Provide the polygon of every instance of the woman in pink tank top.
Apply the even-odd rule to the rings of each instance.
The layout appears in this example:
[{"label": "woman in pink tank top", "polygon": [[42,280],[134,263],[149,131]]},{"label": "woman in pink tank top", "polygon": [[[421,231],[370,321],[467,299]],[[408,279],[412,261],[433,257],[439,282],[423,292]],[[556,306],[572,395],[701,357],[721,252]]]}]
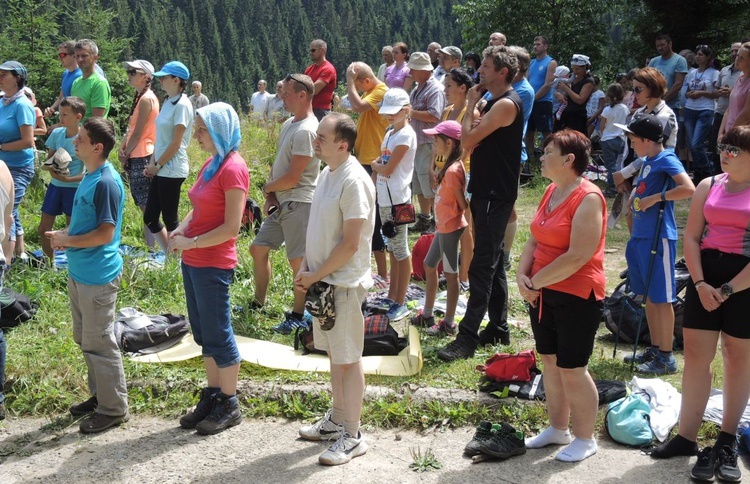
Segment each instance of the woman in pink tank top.
[{"label": "woman in pink tank top", "polygon": [[[682,384],[682,399],[678,435],[663,445],[652,450],[652,457],[663,458],[698,453],[698,460],[690,474],[693,478],[712,481],[715,473],[720,480],[738,482],[742,477],[737,466],[736,431],[750,395],[750,326],[747,315],[750,310],[750,182],[750,126],[734,126],[720,141],[719,149],[723,174],[703,180],[697,187],[693,197],[685,231],[684,254],[691,275],[686,294],[683,329],[685,362]],[[698,452],[696,439],[712,385],[711,365],[720,338],[723,358],[723,411],[721,431],[714,445]]]},{"label": "woman in pink tank top", "polygon": [[725,133],[735,126],[750,124],[750,42],[745,42],[738,52],[736,62],[737,68],[743,72],[735,83],[730,95],[728,108],[723,119],[718,135],[718,142],[720,142]]}]

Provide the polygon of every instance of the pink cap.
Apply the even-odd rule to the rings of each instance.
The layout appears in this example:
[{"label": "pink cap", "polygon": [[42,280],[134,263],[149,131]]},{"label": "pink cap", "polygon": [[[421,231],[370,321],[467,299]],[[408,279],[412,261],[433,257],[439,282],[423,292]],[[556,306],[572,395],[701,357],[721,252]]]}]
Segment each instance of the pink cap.
[{"label": "pink cap", "polygon": [[461,124],[455,121],[451,120],[449,121],[444,121],[440,123],[432,129],[424,129],[423,132],[428,135],[433,136],[439,134],[441,134],[453,139],[457,140],[461,140],[461,133],[462,129]]}]

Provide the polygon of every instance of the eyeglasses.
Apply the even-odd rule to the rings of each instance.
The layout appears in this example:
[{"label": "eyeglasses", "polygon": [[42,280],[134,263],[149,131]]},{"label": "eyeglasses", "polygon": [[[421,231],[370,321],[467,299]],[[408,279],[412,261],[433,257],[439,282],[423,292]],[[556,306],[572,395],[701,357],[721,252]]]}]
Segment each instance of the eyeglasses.
[{"label": "eyeglasses", "polygon": [[317,49],[311,48],[310,51],[310,53],[313,53],[317,51]]},{"label": "eyeglasses", "polygon": [[141,71],[133,70],[127,70],[126,73],[130,76],[134,76],[139,73],[141,73]]},{"label": "eyeglasses", "polygon": [[295,78],[293,74],[288,74],[284,80],[287,81],[291,80],[296,82],[304,87],[305,91],[312,95],[313,91],[309,85]]},{"label": "eyeglasses", "polygon": [[638,86],[636,87],[634,87],[633,90],[636,94],[639,94],[646,88]]},{"label": "eyeglasses", "polygon": [[729,158],[735,158],[739,156],[741,149],[739,147],[727,144],[719,143],[717,146],[717,151],[719,154],[726,153]]},{"label": "eyeglasses", "polygon": [[71,54],[65,53],[59,53],[58,56],[61,59],[63,59],[69,55]]}]

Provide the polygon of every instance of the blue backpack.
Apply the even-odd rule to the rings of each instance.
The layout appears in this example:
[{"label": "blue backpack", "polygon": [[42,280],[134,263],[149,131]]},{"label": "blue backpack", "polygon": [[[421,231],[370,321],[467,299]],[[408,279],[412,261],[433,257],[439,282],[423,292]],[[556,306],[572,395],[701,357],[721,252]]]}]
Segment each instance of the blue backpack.
[{"label": "blue backpack", "polygon": [[609,404],[605,419],[605,428],[608,434],[613,441],[629,446],[640,447],[651,443],[654,437],[653,431],[650,425],[650,420],[649,416],[651,409],[641,393],[633,393]]}]

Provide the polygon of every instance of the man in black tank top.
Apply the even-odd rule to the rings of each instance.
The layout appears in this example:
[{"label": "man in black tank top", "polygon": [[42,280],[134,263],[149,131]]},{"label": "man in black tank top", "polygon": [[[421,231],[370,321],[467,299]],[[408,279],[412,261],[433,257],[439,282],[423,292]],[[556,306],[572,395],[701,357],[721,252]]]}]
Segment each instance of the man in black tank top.
[{"label": "man in black tank top", "polygon": [[[511,85],[518,69],[517,58],[509,52],[505,46],[493,46],[485,49],[483,62],[479,70],[481,83],[469,90],[467,111],[462,124],[462,145],[464,149],[472,149],[469,191],[472,195],[470,205],[474,219],[475,239],[474,256],[469,269],[470,295],[466,313],[459,326],[459,333],[456,339],[438,352],[438,358],[447,361],[472,357],[478,345],[502,343],[509,344],[509,332],[507,324],[507,281],[502,259],[504,232],[517,196],[523,129],[523,104]],[[486,90],[493,96],[482,111],[479,123],[474,126],[474,109]],[[490,321],[486,329],[478,334],[479,326],[487,311]]]}]

